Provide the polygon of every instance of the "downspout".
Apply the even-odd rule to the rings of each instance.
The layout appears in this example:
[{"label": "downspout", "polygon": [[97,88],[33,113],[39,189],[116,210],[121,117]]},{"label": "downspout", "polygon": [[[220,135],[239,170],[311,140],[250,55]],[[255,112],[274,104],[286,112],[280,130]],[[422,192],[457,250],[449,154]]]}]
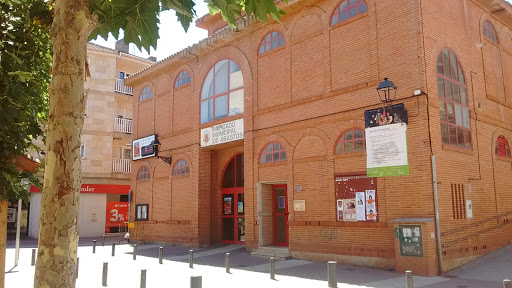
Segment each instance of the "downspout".
[{"label": "downspout", "polygon": [[434,201],[434,207],[436,236],[436,240],[438,263],[438,267],[439,275],[443,275],[443,267],[442,252],[439,213],[438,186],[435,156],[433,152],[432,143],[431,129],[430,116],[430,107],[428,91],[428,82],[426,79],[427,75],[426,64],[425,39],[424,30],[422,0],[419,0],[420,10],[420,20],[422,39],[423,56],[424,66],[425,88],[427,92],[423,94],[426,96],[427,104],[427,120],[428,124],[429,144],[431,154],[432,176],[433,191]]}]

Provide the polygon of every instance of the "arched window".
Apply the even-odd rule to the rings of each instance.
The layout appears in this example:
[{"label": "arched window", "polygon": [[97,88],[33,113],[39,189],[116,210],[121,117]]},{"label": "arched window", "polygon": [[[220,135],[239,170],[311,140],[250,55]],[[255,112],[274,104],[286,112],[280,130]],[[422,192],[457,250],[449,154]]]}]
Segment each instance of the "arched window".
[{"label": "arched window", "polygon": [[280,32],[276,31],[275,31],[268,33],[261,42],[260,45],[258,54],[260,55],[264,53],[284,45],[285,41],[283,36]]},{"label": "arched window", "polygon": [[143,101],[152,97],[152,91],[150,87],[149,86],[145,86],[147,87],[144,87],[141,93],[139,98],[139,102]]},{"label": "arched window", "polygon": [[214,67],[208,73],[204,81],[201,94],[201,113],[200,118],[201,124],[209,122],[218,119],[239,114],[244,112],[244,86],[242,73],[238,65],[232,60],[225,59],[216,63]]},{"label": "arched window", "polygon": [[181,175],[188,175],[190,172],[188,164],[185,160],[181,159],[183,160],[179,160],[175,165],[173,170],[173,174],[174,176]]},{"label": "arched window", "polygon": [[187,70],[184,70],[180,72],[175,82],[175,88],[177,88],[191,82],[190,75]]},{"label": "arched window", "polygon": [[336,147],[335,154],[339,154],[356,152],[365,151],[365,135],[363,130],[359,129],[353,129],[348,131],[341,135],[337,142]]},{"label": "arched window", "polygon": [[145,180],[149,180],[150,178],[150,172],[147,166],[141,166],[138,171],[137,174],[137,181]]},{"label": "arched window", "polygon": [[505,137],[501,135],[497,139],[495,150],[496,155],[503,157],[511,158],[511,154],[509,146],[507,141]]},{"label": "arched window", "polygon": [[486,20],[483,25],[483,32],[484,36],[494,43],[498,44],[499,42],[496,31],[492,23],[488,20]]},{"label": "arched window", "polygon": [[364,0],[344,0],[337,6],[333,13],[331,20],[331,26],[338,24],[367,11],[367,5]]},{"label": "arched window", "polygon": [[262,151],[260,157],[260,163],[269,163],[274,162],[283,161],[287,160],[286,153],[284,149],[279,143],[275,142],[267,145]]},{"label": "arched window", "polygon": [[471,138],[469,110],[467,100],[467,93],[464,75],[461,66],[454,53],[450,49],[444,48],[438,57],[437,64],[437,70],[438,90],[440,105],[440,116],[442,139],[442,143],[467,149],[471,149]]}]

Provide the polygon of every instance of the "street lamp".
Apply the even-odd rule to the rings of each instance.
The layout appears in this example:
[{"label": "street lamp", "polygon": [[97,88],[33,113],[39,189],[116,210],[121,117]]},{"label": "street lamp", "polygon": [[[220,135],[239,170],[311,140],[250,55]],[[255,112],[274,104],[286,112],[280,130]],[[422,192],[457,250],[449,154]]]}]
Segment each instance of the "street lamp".
[{"label": "street lamp", "polygon": [[172,162],[172,156],[167,157],[163,156],[159,156],[158,153],[159,148],[161,144],[155,136],[155,140],[153,144],[155,147],[156,154],[158,158],[159,159],[160,159],[166,163],[168,163],[170,166]]},{"label": "street lamp", "polygon": [[396,94],[397,88],[392,81],[389,81],[387,77],[377,86],[379,87],[376,88],[379,95],[380,100],[384,103],[389,103],[393,101],[394,101]]}]

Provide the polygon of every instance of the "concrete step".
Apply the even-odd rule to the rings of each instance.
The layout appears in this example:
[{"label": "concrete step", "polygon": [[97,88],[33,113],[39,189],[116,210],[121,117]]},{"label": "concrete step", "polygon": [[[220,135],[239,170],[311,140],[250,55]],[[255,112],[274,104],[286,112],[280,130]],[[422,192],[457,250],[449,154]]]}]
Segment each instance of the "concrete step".
[{"label": "concrete step", "polygon": [[266,247],[260,247],[257,249],[252,251],[251,254],[253,256],[269,258],[270,257],[274,257],[277,259],[283,260],[287,260],[292,258],[292,255],[291,255],[288,247],[268,246],[264,246]]}]

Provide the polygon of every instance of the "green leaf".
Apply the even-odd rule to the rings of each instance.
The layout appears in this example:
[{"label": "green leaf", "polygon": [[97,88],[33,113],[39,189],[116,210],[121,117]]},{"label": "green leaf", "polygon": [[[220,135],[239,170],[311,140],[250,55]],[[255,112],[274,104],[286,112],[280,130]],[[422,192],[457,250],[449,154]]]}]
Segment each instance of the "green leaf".
[{"label": "green leaf", "polygon": [[23,82],[28,82],[28,81],[33,79],[34,78],[32,74],[32,72],[20,71],[17,71],[13,72],[8,72],[8,75],[16,75],[18,76],[20,81]]}]

